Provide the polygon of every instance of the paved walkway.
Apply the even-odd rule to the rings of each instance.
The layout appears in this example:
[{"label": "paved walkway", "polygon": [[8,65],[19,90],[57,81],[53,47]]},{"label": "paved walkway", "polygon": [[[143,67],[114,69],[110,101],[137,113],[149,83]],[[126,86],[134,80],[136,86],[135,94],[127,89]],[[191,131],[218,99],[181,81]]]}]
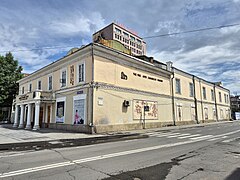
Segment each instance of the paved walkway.
[{"label": "paved walkway", "polygon": [[3,124],[5,125],[0,125],[0,144],[17,143],[44,141],[58,140],[61,139],[76,139],[100,137],[104,135],[102,134],[86,134],[82,133],[70,132],[52,129],[42,129],[39,131],[28,130],[22,129],[18,129],[12,128],[12,124]]}]

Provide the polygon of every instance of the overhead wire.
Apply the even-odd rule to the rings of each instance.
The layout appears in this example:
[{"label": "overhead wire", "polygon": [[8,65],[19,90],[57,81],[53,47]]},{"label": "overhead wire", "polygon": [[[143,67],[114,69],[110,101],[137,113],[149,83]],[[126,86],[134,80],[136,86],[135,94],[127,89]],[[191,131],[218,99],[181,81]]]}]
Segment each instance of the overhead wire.
[{"label": "overhead wire", "polygon": [[[218,26],[212,27],[203,28],[190,30],[180,32],[176,32],[164,34],[155,35],[143,37],[143,39],[148,39],[162,37],[176,35],[191,33],[205,31],[209,30],[220,29],[229,27],[240,26],[240,23],[234,23],[236,24],[231,24]],[[77,47],[82,46],[79,44],[74,44],[76,45],[60,46],[44,47],[39,47],[28,49],[9,50],[4,50],[0,51],[0,53],[15,52],[33,51],[48,49],[59,49]]]},{"label": "overhead wire", "polygon": [[143,37],[143,39],[147,39],[161,37],[175,35],[184,34],[196,32],[211,30],[224,28],[229,27],[239,26],[240,24],[240,23],[234,23],[236,24],[231,24],[218,26],[214,27],[210,27],[198,29],[189,30],[180,32],[169,33],[165,34],[156,35]]}]

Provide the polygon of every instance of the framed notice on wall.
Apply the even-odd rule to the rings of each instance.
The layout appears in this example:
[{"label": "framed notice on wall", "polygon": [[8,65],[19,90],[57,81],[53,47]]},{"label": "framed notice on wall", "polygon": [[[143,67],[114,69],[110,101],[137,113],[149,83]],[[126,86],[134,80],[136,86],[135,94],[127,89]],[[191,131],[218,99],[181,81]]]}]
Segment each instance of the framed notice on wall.
[{"label": "framed notice on wall", "polygon": [[73,99],[73,120],[72,124],[76,125],[85,124],[86,122],[86,96],[85,94],[81,94],[81,95],[74,96]]}]

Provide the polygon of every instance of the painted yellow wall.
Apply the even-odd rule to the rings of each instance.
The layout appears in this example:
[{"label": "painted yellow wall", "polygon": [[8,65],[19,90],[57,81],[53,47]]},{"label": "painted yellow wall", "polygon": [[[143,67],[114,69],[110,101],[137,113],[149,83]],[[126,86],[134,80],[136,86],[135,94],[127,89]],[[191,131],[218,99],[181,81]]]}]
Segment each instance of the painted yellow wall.
[{"label": "painted yellow wall", "polygon": [[[101,57],[95,56],[94,67],[94,79],[96,82],[100,82],[110,84],[117,86],[136,89],[144,91],[168,95],[170,95],[170,79],[166,78],[162,76],[146,72],[130,67],[125,66],[123,65],[117,64],[109,60],[105,59]],[[127,74],[127,80],[125,80],[121,79],[121,72],[123,72],[126,76]],[[149,78],[147,77],[154,78],[164,81],[163,82],[155,81],[148,79]],[[146,76],[147,78],[143,78],[143,76]],[[135,73],[136,75],[132,74]]]},{"label": "painted yellow wall", "polygon": [[[158,113],[158,118],[154,120],[145,120],[148,122],[172,122],[172,112],[171,110],[172,106],[170,98],[160,97],[144,94],[140,94],[137,92],[130,92],[99,88],[99,89],[95,90],[94,97],[95,95],[94,106],[94,125],[104,125],[125,124],[140,123],[140,119],[133,119],[133,99],[141,100],[152,101],[157,101]],[[130,101],[130,107],[123,107],[123,103],[124,99]]]}]

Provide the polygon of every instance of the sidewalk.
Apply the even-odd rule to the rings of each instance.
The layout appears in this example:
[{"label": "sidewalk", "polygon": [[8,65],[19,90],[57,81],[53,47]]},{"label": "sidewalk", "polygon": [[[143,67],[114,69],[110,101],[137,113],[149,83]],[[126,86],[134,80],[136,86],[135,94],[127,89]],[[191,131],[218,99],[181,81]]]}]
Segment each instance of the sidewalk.
[{"label": "sidewalk", "polygon": [[233,121],[226,121],[222,122],[218,122],[202,124],[197,124],[177,126],[164,127],[160,128],[150,129],[145,129],[129,131],[115,132],[103,134],[88,134],[64,131],[52,129],[42,129],[38,131],[29,130],[12,128],[12,124],[4,124],[0,125],[0,151],[7,150],[28,150],[32,149],[37,150],[51,148],[55,148],[76,146],[80,146],[100,143],[126,140],[143,138],[147,138],[146,132],[159,131],[165,131],[176,130],[180,129],[201,127],[213,125],[217,125],[221,123],[230,123]]}]

